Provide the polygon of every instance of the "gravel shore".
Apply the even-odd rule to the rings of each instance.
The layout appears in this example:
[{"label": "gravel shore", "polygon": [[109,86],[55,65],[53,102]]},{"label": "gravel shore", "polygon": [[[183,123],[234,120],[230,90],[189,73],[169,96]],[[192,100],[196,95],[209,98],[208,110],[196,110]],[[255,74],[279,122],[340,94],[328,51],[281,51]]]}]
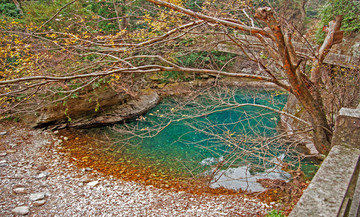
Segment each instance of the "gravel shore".
[{"label": "gravel shore", "polygon": [[71,163],[66,155],[59,151],[60,146],[57,135],[49,131],[33,130],[11,122],[2,122],[0,128],[0,212],[0,216],[26,215],[31,216],[263,216],[271,210],[271,206],[258,200],[241,195],[195,195],[184,192],[177,192],[158,189],[151,186],[145,186],[132,182],[127,182],[102,175],[95,170],[78,168]]}]

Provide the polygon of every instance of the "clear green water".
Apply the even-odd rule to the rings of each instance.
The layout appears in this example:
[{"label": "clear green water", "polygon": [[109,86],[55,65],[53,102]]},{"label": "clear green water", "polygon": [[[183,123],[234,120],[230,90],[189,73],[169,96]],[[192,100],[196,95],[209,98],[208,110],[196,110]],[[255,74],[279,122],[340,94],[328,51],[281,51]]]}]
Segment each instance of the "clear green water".
[{"label": "clear green water", "polygon": [[268,109],[243,104],[253,104],[262,105],[281,110],[284,106],[288,95],[284,92],[253,89],[241,89],[213,88],[213,89],[201,92],[198,96],[183,98],[165,98],[160,104],[143,116],[132,122],[115,126],[112,130],[102,130],[115,142],[111,147],[121,153],[121,159],[127,159],[135,164],[146,165],[163,173],[187,177],[195,177],[215,167],[219,169],[233,168],[251,164],[250,173],[260,172],[274,166],[273,159],[282,155],[287,157],[283,160],[295,165],[297,159],[285,141],[281,139],[275,139],[279,134],[279,114]]}]

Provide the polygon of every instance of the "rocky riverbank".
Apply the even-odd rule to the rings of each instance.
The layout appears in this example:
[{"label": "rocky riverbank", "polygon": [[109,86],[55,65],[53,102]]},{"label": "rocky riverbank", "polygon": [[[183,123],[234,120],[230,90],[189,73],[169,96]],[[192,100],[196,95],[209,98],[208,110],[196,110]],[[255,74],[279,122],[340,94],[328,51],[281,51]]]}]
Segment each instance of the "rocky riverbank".
[{"label": "rocky riverbank", "polygon": [[33,216],[262,216],[272,209],[272,206],[242,195],[211,195],[207,194],[195,195],[183,192],[177,192],[158,189],[151,186],[145,186],[132,182],[127,182],[104,175],[89,168],[78,168],[69,162],[69,156],[59,151],[61,147],[61,140],[67,140],[49,131],[34,130],[12,122],[2,122],[0,126],[0,186],[1,191],[0,202],[0,216],[24,215]]}]

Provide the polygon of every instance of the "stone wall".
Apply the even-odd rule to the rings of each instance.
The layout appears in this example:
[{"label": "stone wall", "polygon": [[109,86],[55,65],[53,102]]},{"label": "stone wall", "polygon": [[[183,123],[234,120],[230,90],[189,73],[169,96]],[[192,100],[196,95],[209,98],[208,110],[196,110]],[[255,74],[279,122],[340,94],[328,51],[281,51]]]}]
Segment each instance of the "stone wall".
[{"label": "stone wall", "polygon": [[356,110],[354,109],[342,108],[339,113],[339,115],[336,120],[336,126],[333,139],[332,144],[347,144],[353,147],[360,149],[360,103]]},{"label": "stone wall", "polygon": [[360,103],[357,109],[352,109],[342,108],[337,119],[332,143],[333,147],[301,198],[289,216],[293,217],[320,216],[328,217],[337,216],[353,216],[355,217],[360,215],[359,209],[360,197],[360,181],[359,177],[360,163]]}]

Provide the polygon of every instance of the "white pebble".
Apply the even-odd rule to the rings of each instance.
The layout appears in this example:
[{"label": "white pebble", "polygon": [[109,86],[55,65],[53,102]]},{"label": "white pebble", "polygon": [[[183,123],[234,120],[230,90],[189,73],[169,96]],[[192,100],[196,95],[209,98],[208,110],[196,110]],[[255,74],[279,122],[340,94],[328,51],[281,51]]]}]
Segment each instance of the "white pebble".
[{"label": "white pebble", "polygon": [[27,206],[19,206],[21,207],[17,207],[12,210],[12,213],[15,215],[27,215],[29,212],[29,207]]},{"label": "white pebble", "polygon": [[0,167],[4,167],[8,166],[8,164],[6,160],[1,160],[0,163]]},{"label": "white pebble", "polygon": [[45,192],[41,192],[39,193],[35,193],[30,195],[29,198],[31,201],[35,201],[44,199],[45,197]]},{"label": "white pebble", "polygon": [[18,188],[13,189],[13,193],[14,192],[17,194],[23,194],[27,193],[27,189],[23,187],[16,187]]},{"label": "white pebble", "polygon": [[93,181],[88,183],[87,182],[87,186],[92,187],[96,186],[99,182],[97,181]]},{"label": "white pebble", "polygon": [[46,200],[44,199],[40,200],[38,200],[33,202],[33,205],[36,206],[41,206],[45,204]]},{"label": "white pebble", "polygon": [[50,174],[46,171],[44,171],[40,173],[34,178],[38,179],[47,178],[47,176]]}]

